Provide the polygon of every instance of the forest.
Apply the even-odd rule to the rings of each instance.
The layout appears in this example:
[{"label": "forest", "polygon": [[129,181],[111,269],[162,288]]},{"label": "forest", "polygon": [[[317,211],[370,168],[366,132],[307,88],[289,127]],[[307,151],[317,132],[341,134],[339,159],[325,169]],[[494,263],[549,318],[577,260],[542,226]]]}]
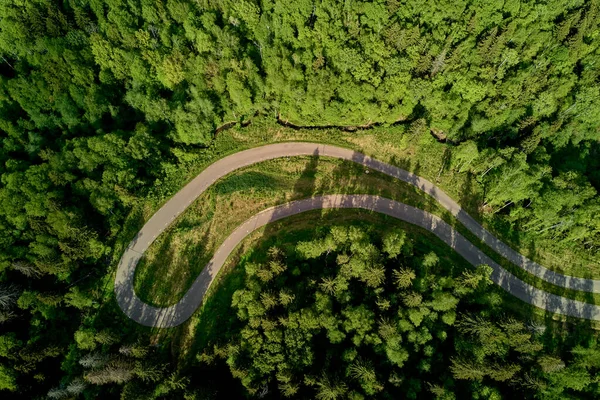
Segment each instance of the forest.
[{"label": "forest", "polygon": [[[127,322],[112,298],[111,287],[122,244],[134,235],[125,229],[135,207],[152,195],[157,204],[179,189],[181,170],[213,153],[216,136],[229,126],[244,136],[244,126],[262,118],[277,124],[311,129],[352,130],[368,136],[371,128],[397,129],[410,138],[431,137],[446,145],[442,157],[484,189],[479,209],[501,225],[534,237],[537,243],[587,259],[600,259],[600,3],[595,0],[504,1],[316,0],[5,0],[0,3],[0,390],[2,398],[227,398],[230,389],[251,397],[269,386],[269,395],[365,398],[404,393],[441,398],[498,398],[518,393],[537,398],[593,398],[599,394],[595,376],[600,368],[596,334],[584,323],[571,322],[569,339],[546,335],[517,316],[504,315],[485,294],[485,269],[451,275],[440,249],[434,255],[415,253],[398,244],[403,235],[380,237],[352,231],[360,243],[353,250],[333,229],[331,235],[303,241],[289,256],[274,248],[265,264],[245,265],[245,286],[231,300],[230,313],[239,317],[227,341],[198,352],[197,359],[185,366],[178,362],[171,337],[158,342],[154,333]],[[198,374],[224,380],[213,386],[193,378]],[[281,341],[289,336],[290,353],[282,364]],[[328,263],[330,269],[316,269],[317,263]]]},{"label": "forest", "polygon": [[[590,338],[577,337],[565,344],[541,323],[516,318],[500,306],[502,302],[491,288],[490,267],[482,265],[475,270],[461,268],[444,254],[415,245],[405,231],[396,228],[377,238],[377,230],[350,226],[334,226],[310,241],[301,241],[284,249],[272,246],[265,250],[262,262],[251,260],[244,262],[246,280],[244,286],[232,295],[232,306],[242,324],[228,342],[215,344],[213,348],[198,355],[198,360],[209,365],[224,358],[234,377],[239,378],[250,394],[274,390],[287,397],[326,399],[409,398],[431,397],[440,399],[533,397],[562,399],[575,395],[596,397],[600,394],[595,378],[600,350]],[[569,354],[567,364],[558,354]]]}]

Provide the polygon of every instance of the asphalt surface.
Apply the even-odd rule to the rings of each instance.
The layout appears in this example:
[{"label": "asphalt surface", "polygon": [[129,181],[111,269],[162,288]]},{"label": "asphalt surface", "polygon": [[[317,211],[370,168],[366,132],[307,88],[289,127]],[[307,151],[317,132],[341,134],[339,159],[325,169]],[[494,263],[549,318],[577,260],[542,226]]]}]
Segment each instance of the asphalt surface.
[{"label": "asphalt surface", "polygon": [[548,293],[523,282],[497,264],[440,218],[424,211],[392,200],[370,195],[331,195],[296,201],[267,209],[255,215],[238,227],[223,243],[181,300],[173,306],[161,308],[150,306],[139,299],[135,294],[133,285],[136,265],[149,246],[195,199],[220,178],[237,169],[266,160],[290,156],[311,155],[332,157],[352,161],[411,184],[429,195],[453,215],[470,231],[503,257],[530,273],[558,286],[581,291],[600,293],[600,281],[563,275],[545,268],[515,251],[488,232],[443,191],[427,180],[400,168],[390,165],[349,149],[315,143],[287,142],[250,149],[230,155],[210,165],[161,207],[140,230],[124,253],[118,266],[115,282],[115,292],[118,304],[126,315],[142,325],[163,328],[176,326],[186,321],[201,304],[206,292],[230,253],[251,232],[269,223],[304,211],[327,208],[360,208],[382,213],[424,228],[432,232],[456,251],[473,265],[487,264],[493,268],[492,280],[513,295],[526,302],[551,312],[587,319],[600,320],[600,307]]}]

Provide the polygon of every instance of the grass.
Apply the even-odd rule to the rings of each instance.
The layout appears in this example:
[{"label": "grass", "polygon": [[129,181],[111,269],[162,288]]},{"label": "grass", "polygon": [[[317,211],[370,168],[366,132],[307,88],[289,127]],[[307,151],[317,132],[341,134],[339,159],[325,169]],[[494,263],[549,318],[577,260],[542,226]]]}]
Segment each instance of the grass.
[{"label": "grass", "polygon": [[[188,152],[179,161],[181,167],[175,168],[142,197],[135,199],[133,208],[120,231],[114,233],[113,266],[117,263],[124,249],[143,224],[162,204],[202,170],[218,159],[244,149],[282,141],[313,141],[351,148],[414,172],[434,182],[461,204],[463,208],[487,228],[512,247],[549,268],[576,276],[600,276],[600,265],[587,253],[579,253],[571,249],[558,249],[549,241],[541,241],[534,244],[530,236],[514,231],[493,215],[481,214],[480,209],[483,189],[466,175],[451,170],[445,157],[447,147],[427,137],[417,141],[404,133],[404,127],[380,128],[364,132],[348,133],[335,130],[290,130],[260,117],[249,127],[231,129],[220,134],[209,148]],[[114,316],[111,322],[125,327],[133,339],[141,332],[151,334],[153,343],[170,343],[164,351],[187,357],[215,340],[227,325],[237,321],[230,308],[231,295],[243,282],[243,268],[235,268],[240,260],[251,256],[250,250],[260,246],[264,230],[270,228],[272,237],[285,242],[287,230],[312,227],[331,222],[339,223],[356,218],[382,226],[403,225],[424,240],[434,243],[437,239],[425,231],[385,216],[358,210],[340,210],[324,214],[328,219],[314,219],[321,213],[308,213],[293,217],[267,227],[247,238],[230,258],[210,289],[204,304],[187,323],[174,329],[160,329],[143,327],[130,320],[117,309],[112,290],[114,275],[107,276],[100,316]],[[244,171],[237,171],[211,188],[212,196],[194,203],[169,230],[158,238],[149,251],[155,252],[157,265],[160,257],[160,241],[167,242],[174,231],[178,231],[179,222],[188,218],[192,226],[182,227],[181,234],[186,230],[189,237],[198,236],[199,222],[205,223],[216,234],[219,227],[233,228],[234,222],[216,224],[212,219],[215,212],[230,212],[238,205],[248,206],[238,192],[235,196],[235,189],[244,186],[245,193],[255,190],[255,186],[272,187],[273,197],[278,195],[271,176],[260,174],[242,175]],[[497,287],[493,287],[507,310],[568,329],[566,322],[577,324],[588,322],[547,313],[543,310],[525,304]],[[185,290],[180,291],[195,274],[184,262],[179,268],[188,271],[187,277],[179,278],[179,284],[164,288],[163,297],[156,297],[156,304],[174,302]],[[471,241],[522,279],[532,283],[535,279],[498,256],[457,225],[458,229]],[[142,297],[151,297],[152,293],[161,292],[153,287],[167,280],[148,267],[149,290]],[[538,281],[535,285],[551,292],[575,298],[583,294],[563,290]],[[405,193],[426,208],[435,205],[425,196],[412,188]],[[411,203],[402,197],[401,183],[394,181],[395,195],[391,197]],[[192,267],[198,272],[203,264],[200,253],[190,252],[200,261]],[[216,195],[231,197],[226,204],[216,204]],[[283,186],[297,183],[289,178],[276,181]],[[322,158],[318,165],[324,168],[329,161]],[[176,298],[165,296],[174,290]],[[182,235],[178,240],[183,244],[185,239]],[[307,163],[298,158],[295,163]],[[142,273],[137,279],[144,280]],[[210,253],[210,247],[204,249]]]},{"label": "grass", "polygon": [[[351,148],[414,172],[434,182],[461,204],[463,208],[487,228],[512,247],[549,268],[572,275],[589,277],[600,276],[600,266],[589,254],[555,247],[551,241],[537,241],[534,246],[530,236],[514,231],[495,216],[479,213],[483,189],[465,174],[455,173],[448,164],[446,146],[426,136],[418,141],[404,133],[404,127],[378,128],[366,132],[348,133],[335,130],[293,130],[282,127],[260,117],[247,128],[235,128],[221,133],[209,148],[188,152],[179,161],[181,166],[172,170],[143,197],[135,199],[134,206],[121,230],[115,233],[115,245],[113,249],[113,267],[117,263],[125,247],[148,218],[169,198],[208,165],[225,156],[249,148],[280,141],[313,141]],[[179,219],[187,218],[198,208],[196,217],[209,224],[214,233],[221,227],[234,229],[235,223],[213,225],[217,222],[211,219],[215,212],[237,213],[236,205],[249,206],[235,189],[244,185],[246,194],[257,184],[275,189],[272,178],[261,173],[242,176],[238,170],[220,182],[212,196],[232,196],[226,204],[216,204],[215,197],[198,201]],[[172,352],[189,349],[190,332],[198,333],[197,338],[208,337],[209,325],[219,326],[221,319],[213,317],[230,313],[227,295],[216,299],[208,295],[205,306],[221,310],[212,315],[206,313],[203,325],[197,329],[190,323],[176,329],[164,330],[141,327],[120,314],[119,323],[126,324],[132,332],[140,330],[151,332],[157,343],[169,336]],[[176,279],[178,283],[159,289],[167,279],[149,268],[147,286],[151,287],[142,297],[149,298],[163,290],[163,294],[156,297],[157,305],[172,303],[185,292],[187,280],[196,277],[189,264],[182,263],[179,269],[188,271],[186,276]],[[538,280],[502,259],[475,239],[459,225],[454,226],[488,254],[518,276],[536,286],[557,294],[586,301],[597,301],[585,294],[563,290]],[[572,320],[555,315],[549,315],[542,310],[524,305],[521,301],[500,291],[504,296],[504,305],[511,310],[531,309],[531,314],[547,319]],[[238,256],[234,255],[217,279],[221,281],[233,273],[225,287],[235,288],[236,269],[232,268]],[[160,241],[167,241],[172,231],[178,230],[178,220],[167,233],[161,235],[149,251],[159,255]],[[430,199],[419,192],[414,193],[416,205],[434,211]],[[190,237],[198,235],[198,220],[191,219],[192,226],[186,228]],[[190,250],[199,263],[191,266],[198,272],[202,265],[201,254]],[[112,299],[113,276],[107,282],[105,294]],[[289,186],[293,180],[288,178],[277,182]],[[209,293],[214,293],[222,286],[214,283]],[[107,300],[106,307],[117,308],[115,303]],[[403,201],[401,193],[397,193],[393,198]],[[395,191],[403,184],[394,181]],[[277,195],[276,190],[272,190],[271,202]],[[194,317],[194,321],[204,314],[200,311]],[[452,219],[439,210],[450,223]],[[357,210],[344,210],[343,213],[353,213]],[[165,265],[172,265],[167,256]],[[376,192],[377,188],[367,191],[371,193]],[[326,162],[318,162],[323,168]],[[142,273],[137,279],[144,280]],[[307,163],[297,159],[296,163]]]},{"label": "grass", "polygon": [[320,157],[296,157],[292,159],[276,159],[241,169],[218,182],[206,192],[153,244],[139,264],[136,270],[135,286],[137,294],[145,301],[158,306],[173,304],[180,299],[215,251],[233,229],[256,213],[270,206],[286,203],[292,200],[330,193],[361,193],[378,194],[424,208],[428,207],[418,190],[411,186],[379,173],[366,173],[363,167],[350,162]]},{"label": "grass", "polygon": [[216,249],[235,228],[248,218],[267,207],[321,194],[340,193],[377,194],[415,206],[440,216],[502,266],[526,282],[552,293],[586,302],[600,303],[600,295],[592,294],[561,288],[548,283],[526,272],[502,258],[467,230],[433,200],[412,186],[377,172],[365,173],[365,168],[354,163],[323,157],[296,157],[291,159],[281,159],[271,160],[238,170],[219,181],[200,197],[149,249],[137,268],[135,282],[136,292],[141,299],[156,306],[165,306],[173,304],[180,300]]},{"label": "grass", "polygon": [[[244,240],[228,260],[223,269],[211,287],[204,303],[188,321],[174,330],[181,362],[189,363],[195,355],[215,344],[223,344],[242,326],[230,306],[233,293],[244,286],[245,273],[244,266],[246,262],[260,262],[265,259],[267,249],[274,245],[285,249],[295,246],[299,241],[308,240],[335,225],[357,225],[376,236],[382,236],[386,231],[398,228],[404,229],[414,242],[416,251],[423,254],[433,250],[440,254],[440,249],[445,249],[440,264],[452,269],[454,274],[471,267],[465,260],[428,231],[387,216],[363,210],[319,210],[297,215],[259,229]],[[495,285],[490,285],[489,296],[497,299],[494,308],[498,311],[505,311],[527,321],[543,321],[548,325],[561,331],[565,329],[563,322],[570,321],[579,324],[585,324],[594,329],[598,329],[599,323],[574,319],[550,313],[522,302]]]},{"label": "grass", "polygon": [[531,234],[517,231],[496,216],[482,212],[481,207],[484,189],[467,174],[455,171],[451,167],[448,147],[426,135],[418,139],[405,133],[405,127],[401,125],[387,128],[379,127],[371,130],[351,133],[328,129],[320,130],[296,130],[282,127],[271,120],[261,117],[255,119],[249,127],[231,129],[220,134],[208,149],[199,149],[185,153],[180,159],[181,167],[173,169],[163,180],[152,189],[147,197],[138,201],[126,226],[120,233],[114,255],[119,256],[123,249],[146,220],[171,196],[203,169],[218,159],[244,149],[282,141],[312,141],[337,145],[353,149],[414,172],[434,182],[462,205],[465,210],[502,240],[521,253],[549,268],[565,274],[590,278],[600,277],[600,263],[590,254],[578,248],[558,247],[553,240],[540,240]]}]

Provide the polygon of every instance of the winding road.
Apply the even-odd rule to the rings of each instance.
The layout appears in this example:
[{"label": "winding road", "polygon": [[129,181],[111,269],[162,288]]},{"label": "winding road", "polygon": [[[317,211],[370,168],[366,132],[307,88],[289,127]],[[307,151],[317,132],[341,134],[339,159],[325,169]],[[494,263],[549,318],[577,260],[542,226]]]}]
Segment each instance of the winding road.
[{"label": "winding road", "polygon": [[145,224],[126,249],[118,265],[115,281],[115,293],[118,304],[128,317],[145,326],[166,328],[176,326],[186,321],[201,304],[205,294],[229,255],[243,239],[253,231],[271,222],[310,210],[333,208],[360,208],[384,214],[424,228],[433,233],[473,265],[488,264],[493,270],[491,280],[516,297],[528,303],[551,312],[586,319],[600,320],[600,307],[545,292],[522,281],[504,269],[440,218],[427,212],[393,200],[371,195],[330,195],[295,201],[267,209],[255,215],[234,230],[222,244],[181,300],[173,306],[161,308],[150,306],[137,297],[134,290],[135,268],[143,254],[157,237],[199,196],[220,178],[237,169],[263,161],[283,157],[309,155],[331,157],[351,161],[413,185],[433,198],[460,221],[465,227],[496,252],[529,273],[560,287],[592,293],[600,293],[600,281],[563,275],[548,269],[528,259],[502,242],[485,229],[469,215],[449,196],[431,182],[410,172],[345,148],[314,143],[296,142],[286,142],[254,148],[236,153],[219,160],[205,169],[161,207]]}]

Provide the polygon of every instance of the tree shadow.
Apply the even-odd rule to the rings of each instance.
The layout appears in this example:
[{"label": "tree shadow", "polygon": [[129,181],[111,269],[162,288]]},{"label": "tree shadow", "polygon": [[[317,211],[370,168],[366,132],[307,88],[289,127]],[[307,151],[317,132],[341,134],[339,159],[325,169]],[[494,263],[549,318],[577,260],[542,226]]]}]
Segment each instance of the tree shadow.
[{"label": "tree shadow", "polygon": [[459,204],[473,217],[480,222],[482,221],[482,214],[480,205],[484,202],[481,194],[474,190],[475,184],[475,177],[471,174],[467,174],[460,188]]},{"label": "tree shadow", "polygon": [[129,214],[123,223],[123,228],[120,232],[118,237],[113,247],[113,255],[121,255],[124,249],[131,243],[135,244],[139,238],[138,234],[146,221],[142,209],[138,207],[131,212]]},{"label": "tree shadow", "polygon": [[445,172],[450,170],[451,166],[452,154],[452,150],[451,152],[450,147],[446,146],[444,149],[444,152],[442,156],[442,161],[440,169],[436,178],[436,182],[437,184],[440,180],[441,175]]},{"label": "tree shadow", "polygon": [[[187,219],[183,214],[179,223],[175,223],[163,234],[164,238],[156,252],[156,256],[149,266],[145,265],[149,262],[146,253],[139,261],[135,271],[136,293],[138,297],[148,304],[159,307],[174,304],[181,300],[185,294],[185,289],[189,288],[212,256],[206,249],[211,229],[210,225],[200,232],[198,240],[193,243],[187,243],[183,249],[178,249],[174,242],[179,239],[175,232],[188,231],[197,229],[197,225]],[[173,269],[173,261],[176,257],[180,257],[179,264],[191,266],[189,274],[175,273],[169,273],[169,269]],[[164,282],[166,278],[170,281],[169,290],[162,292],[152,292],[152,287],[158,282]]]},{"label": "tree shadow", "polygon": [[[186,322],[178,335],[181,339],[190,330],[196,333],[192,343],[187,344],[190,349],[185,360],[186,363],[193,363],[193,357],[200,352],[208,350],[208,346],[226,344],[222,341],[228,338],[227,334],[235,331],[234,327],[242,325],[231,307],[232,297],[235,291],[243,287],[245,280],[245,270],[239,266],[243,259],[242,249],[238,246],[230,255],[227,264],[231,265],[225,273],[221,273],[218,280],[211,286],[209,294],[195,313],[200,317],[196,319],[192,318]],[[312,196],[316,191],[315,180],[318,169],[320,157],[318,148],[309,158],[292,189],[291,198],[293,200]],[[270,218],[268,222],[256,237],[256,241],[260,241],[266,238],[276,237],[278,228],[272,224]],[[250,176],[260,180],[264,185],[264,178],[254,173]],[[236,191],[242,186],[236,185]]]},{"label": "tree shadow", "polygon": [[261,186],[266,187],[275,187],[277,183],[277,180],[271,176],[257,171],[248,171],[237,174],[233,174],[226,179],[219,181],[213,185],[216,194],[221,195],[225,195],[240,191],[246,190]]},{"label": "tree shadow", "polygon": [[309,162],[305,166],[299,177],[296,181],[293,188],[292,194],[292,198],[294,199],[302,197],[306,195],[312,196],[315,192],[315,180],[318,169],[320,156],[318,148],[313,153],[313,155],[309,158]]},{"label": "tree shadow", "polygon": [[[353,192],[357,189],[360,178],[348,174],[348,168],[355,168],[357,173],[368,174],[369,168],[378,164],[358,152],[356,158],[352,160],[360,164],[340,164],[332,171],[332,181],[324,181],[317,187],[315,179],[319,162],[319,154],[318,149],[309,160],[294,186],[292,193],[292,198],[299,198],[327,192],[342,182],[338,195]],[[219,309],[225,312],[209,324],[205,319],[203,323],[195,322],[197,330],[202,327],[202,337],[198,337],[192,347],[198,351],[209,342],[209,336],[222,331],[227,325],[234,323],[235,317],[232,319],[230,306],[231,296],[239,285],[243,284],[244,271],[239,268],[234,268],[235,274],[231,272],[224,277],[213,290],[225,289],[223,297],[219,298],[219,304],[213,298],[215,294],[208,296],[203,308],[203,313],[215,303],[214,310]],[[556,323],[554,315],[551,311],[556,311],[573,314],[576,310],[569,309],[570,305],[566,305],[553,295],[542,295],[550,311],[543,312],[543,317],[530,306],[520,302],[518,298],[525,301],[541,294],[531,290],[526,285],[516,289],[521,295],[514,298],[508,298],[501,296],[504,300],[500,303],[502,307],[498,308],[498,303],[484,305],[488,307],[496,308],[499,316],[505,308],[520,309],[520,315],[527,320],[536,321],[542,321],[547,325],[561,325]],[[266,214],[264,228],[258,238],[270,237],[277,234],[277,227],[269,223],[285,218],[287,208],[300,207],[298,203],[278,207],[271,215]],[[477,197],[473,190],[473,182],[467,180],[463,186],[460,198],[461,204],[466,204],[470,201],[477,202]],[[301,204],[305,209],[293,210],[298,211],[320,210],[323,205],[322,199],[311,198]],[[418,175],[421,166],[417,162],[412,169],[415,175],[407,175],[406,181],[420,188],[424,186]],[[590,330],[592,322],[584,320],[569,320],[567,323],[575,329]],[[431,196],[424,195],[423,197],[430,208],[438,205],[437,201]],[[561,335],[561,330],[552,328],[548,334],[551,340],[555,340],[552,335]],[[590,307],[583,306],[584,315],[593,316],[595,311]],[[382,188],[372,188],[369,193],[376,194],[382,194]],[[411,169],[410,161],[403,163],[405,171]],[[512,283],[508,283],[503,288],[510,291]],[[452,217],[451,213],[445,211],[444,216]],[[402,159],[394,161],[402,164]],[[432,188],[425,192],[431,194]],[[460,210],[459,215],[466,212]],[[319,211],[323,217],[324,211]],[[535,247],[530,250],[535,252]],[[454,227],[459,223],[453,223]]]},{"label": "tree shadow", "polygon": [[[412,207],[399,204],[391,200],[369,196],[354,195],[342,197],[337,200],[332,196],[313,197],[285,204],[269,210],[265,213],[262,221],[257,222],[257,226],[266,226],[261,238],[276,236],[280,225],[271,223],[288,218],[292,210],[292,215],[306,211],[334,208],[364,208],[368,210],[375,210],[389,216],[405,215],[401,218],[409,223],[425,227],[440,238],[448,238],[448,244],[454,244],[462,241],[463,245],[457,245],[457,249],[463,249],[460,253],[471,265],[486,264],[494,266],[493,280],[501,286],[495,286],[483,294],[478,304],[482,313],[500,320],[506,318],[507,310],[511,310],[525,322],[534,335],[546,335],[544,340],[553,345],[565,342],[569,338],[564,336],[565,324],[569,324],[568,330],[579,336],[577,343],[587,343],[592,336],[590,321],[565,319],[569,322],[556,321],[551,311],[573,314],[572,306],[561,301],[554,296],[541,294],[549,311],[540,313],[535,311],[533,306],[520,302],[539,298],[540,294],[517,280],[511,280],[509,274],[503,273],[498,265],[481,251],[477,251],[476,247],[450,230],[448,224],[444,225],[435,219],[411,220]],[[583,308],[584,316],[593,316],[593,310]],[[540,331],[541,324],[546,327]],[[509,295],[509,291],[517,297]],[[507,291],[502,293],[501,288]]]}]

